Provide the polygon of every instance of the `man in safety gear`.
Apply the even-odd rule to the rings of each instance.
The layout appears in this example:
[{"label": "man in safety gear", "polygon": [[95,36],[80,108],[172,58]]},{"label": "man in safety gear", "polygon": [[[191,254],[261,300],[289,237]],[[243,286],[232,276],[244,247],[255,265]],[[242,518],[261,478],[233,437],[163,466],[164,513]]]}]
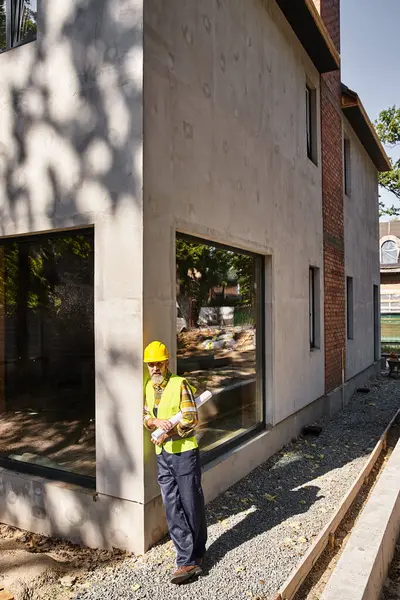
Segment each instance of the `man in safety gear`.
[{"label": "man in safety gear", "polygon": [[[195,428],[198,422],[198,413],[193,395],[195,391],[184,378],[171,374],[168,368],[169,354],[165,345],[157,340],[147,346],[144,352],[144,361],[147,365],[150,377],[145,388],[144,425],[150,432],[160,427],[164,432],[157,441],[151,438],[156,447],[158,479],[165,508],[169,532],[175,547],[177,556],[177,567],[171,578],[171,583],[180,584],[200,574],[206,546],[207,534],[203,492],[201,485],[201,471],[198,445],[195,435]],[[174,428],[168,420],[179,412],[183,413],[179,423]]]}]

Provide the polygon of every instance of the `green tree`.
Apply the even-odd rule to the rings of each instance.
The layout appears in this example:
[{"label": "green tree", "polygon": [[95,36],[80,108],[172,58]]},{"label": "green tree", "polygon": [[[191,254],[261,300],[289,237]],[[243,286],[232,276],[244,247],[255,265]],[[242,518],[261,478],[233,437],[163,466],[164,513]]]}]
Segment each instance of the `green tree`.
[{"label": "green tree", "polygon": [[[386,110],[382,110],[376,123],[376,128],[379,136],[382,143],[392,148],[400,145],[400,108],[393,106]],[[400,199],[400,159],[396,161],[391,160],[392,168],[389,172],[379,173],[379,182],[382,187],[392,193],[398,199]],[[392,216],[400,215],[400,208],[393,205],[390,207],[385,207],[380,201],[380,215],[386,214]]]},{"label": "green tree", "polygon": [[254,299],[254,259],[250,256],[223,249],[206,244],[196,243],[183,239],[178,238],[176,247],[177,259],[177,276],[179,280],[179,293],[190,298],[194,301],[194,320],[197,321],[201,306],[205,306],[209,303],[212,287],[222,287],[223,292],[227,285],[234,282],[240,284],[240,305],[252,306]]},{"label": "green tree", "polygon": [[226,287],[229,277],[229,272],[232,266],[233,253],[229,251],[205,244],[194,243],[183,239],[177,239],[176,251],[180,293],[189,297],[195,301],[195,308],[196,318],[198,316],[201,306],[208,303],[210,291],[214,286]]}]

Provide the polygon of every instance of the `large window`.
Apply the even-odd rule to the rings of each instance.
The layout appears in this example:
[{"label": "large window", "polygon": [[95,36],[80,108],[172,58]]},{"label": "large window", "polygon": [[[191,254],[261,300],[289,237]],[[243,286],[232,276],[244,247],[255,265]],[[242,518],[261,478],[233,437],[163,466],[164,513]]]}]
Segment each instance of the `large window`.
[{"label": "large window", "polygon": [[37,27],[37,0],[0,0],[0,52],[4,51],[22,44],[36,39]]},{"label": "large window", "polygon": [[381,246],[381,256],[380,260],[381,264],[393,264],[397,263],[398,259],[397,244],[392,240],[386,240]]},{"label": "large window", "polygon": [[17,461],[26,468],[33,465],[89,476],[95,476],[94,389],[94,232],[90,229],[77,232],[65,232],[61,235],[47,235],[3,241],[0,245],[0,458]]},{"label": "large window", "polygon": [[264,262],[262,257],[231,248],[213,245],[208,242],[177,235],[177,373],[184,376],[198,389],[196,395],[207,389],[213,393],[213,398],[200,409],[199,443],[203,454],[210,458],[223,447],[254,430],[263,423],[263,330],[262,319]]}]

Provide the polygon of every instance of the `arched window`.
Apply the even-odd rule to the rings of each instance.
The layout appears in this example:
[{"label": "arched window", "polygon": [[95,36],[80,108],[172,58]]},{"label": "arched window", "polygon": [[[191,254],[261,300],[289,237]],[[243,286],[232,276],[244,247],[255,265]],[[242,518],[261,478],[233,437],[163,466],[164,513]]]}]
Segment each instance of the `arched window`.
[{"label": "arched window", "polygon": [[386,240],[381,246],[381,264],[393,264],[397,263],[397,259],[398,255],[397,250],[397,246],[395,242],[391,240]]}]

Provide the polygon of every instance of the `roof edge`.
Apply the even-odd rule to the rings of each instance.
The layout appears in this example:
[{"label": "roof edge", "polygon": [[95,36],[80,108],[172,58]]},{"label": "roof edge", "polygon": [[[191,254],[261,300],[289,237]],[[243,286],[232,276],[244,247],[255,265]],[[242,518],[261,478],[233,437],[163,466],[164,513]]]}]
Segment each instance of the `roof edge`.
[{"label": "roof edge", "polygon": [[315,23],[324,39],[333,58],[336,64],[338,69],[340,68],[341,59],[340,54],[335,45],[322,18],[317,9],[315,5],[313,0],[305,0],[308,9],[312,16]]},{"label": "roof edge", "polygon": [[[342,83],[342,111],[349,120],[355,132],[377,168],[378,171],[383,172],[390,171],[392,168],[391,162],[379,138],[375,128],[372,123],[357,93]],[[356,109],[363,121],[365,126],[371,137],[371,143],[376,144],[373,150],[371,146],[365,143],[365,137],[357,126],[356,121],[349,116],[349,109]]]},{"label": "roof edge", "polygon": [[339,70],[340,66],[340,55],[325,25],[314,4],[313,0],[274,0],[281,11],[306,52],[320,73],[325,73]]}]

